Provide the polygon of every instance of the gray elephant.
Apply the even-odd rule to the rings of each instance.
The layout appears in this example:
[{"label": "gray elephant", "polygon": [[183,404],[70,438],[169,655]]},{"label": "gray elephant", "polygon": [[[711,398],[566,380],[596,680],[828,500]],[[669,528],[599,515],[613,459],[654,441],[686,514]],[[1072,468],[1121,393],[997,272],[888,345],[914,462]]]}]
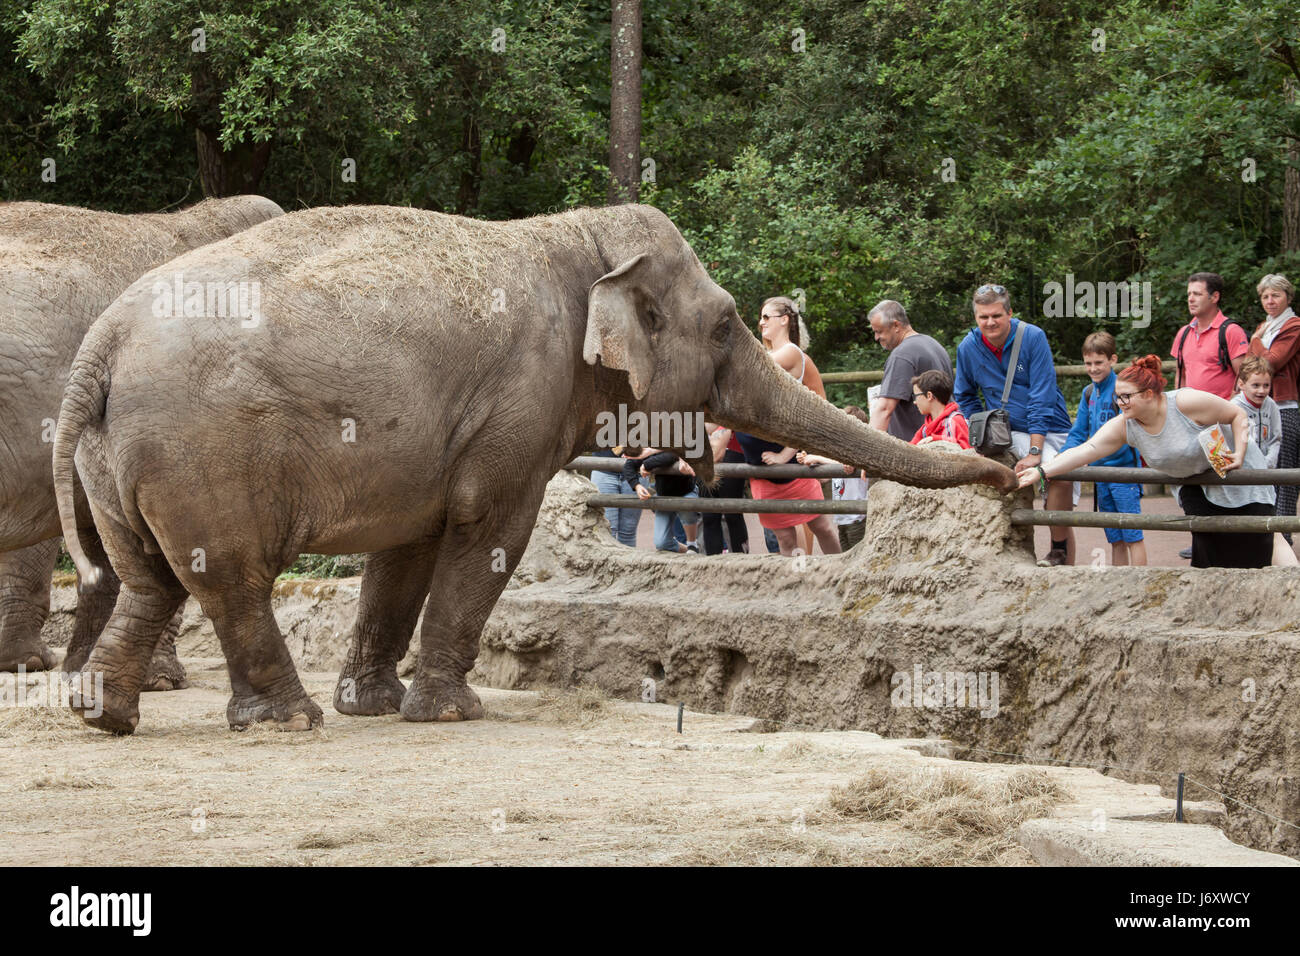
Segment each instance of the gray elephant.
[{"label": "gray elephant", "polygon": [[[101,312],[140,275],[179,254],[284,213],[275,203],[258,196],[206,201],[181,211],[163,214],[122,215],[43,203],[17,202],[0,204],[0,671],[49,669],[57,658],[39,635],[49,610],[51,581],[61,532],[54,494],[51,465],[55,422],[71,365],[86,331]],[[95,586],[82,586],[65,668],[79,671],[116,600],[117,577],[106,572]],[[167,689],[183,685],[185,679],[169,636],[161,644],[144,689]],[[83,522],[83,546],[96,556],[102,553],[92,526]],[[82,500],[77,507],[84,517],[89,515]]]},{"label": "gray elephant", "polygon": [[[82,343],[65,393],[55,444],[55,483],[67,546],[85,579],[98,572],[78,542],[85,526],[73,506],[74,457],[109,558],[123,583],[113,614],[83,671],[82,718],[105,730],[130,734],[138,723],[138,693],[159,634],[189,591],[215,623],[234,690],[226,712],[232,729],[263,720],[302,730],[322,723],[322,711],[304,691],[271,611],[272,582],[300,552],[368,552],[360,608],[334,704],[349,714],[399,713],[414,721],[475,719],[484,711],[465,678],[475,661],[481,630],[529,540],[549,477],[594,442],[601,411],[702,413],[711,421],[863,466],[871,474],[931,488],[979,481],[1009,493],[1018,483],[1012,471],[990,460],[919,449],[862,425],[794,381],[772,362],[669,219],[651,206],[626,205],[506,222],[478,221],[407,208],[320,208],[293,213],[192,253],[141,278],[107,310]],[[258,287],[260,319],[176,316],[157,306],[171,281],[230,284],[233,269]],[[426,596],[417,672],[408,689],[395,674]],[[712,472],[707,456],[692,463],[707,481]]]}]

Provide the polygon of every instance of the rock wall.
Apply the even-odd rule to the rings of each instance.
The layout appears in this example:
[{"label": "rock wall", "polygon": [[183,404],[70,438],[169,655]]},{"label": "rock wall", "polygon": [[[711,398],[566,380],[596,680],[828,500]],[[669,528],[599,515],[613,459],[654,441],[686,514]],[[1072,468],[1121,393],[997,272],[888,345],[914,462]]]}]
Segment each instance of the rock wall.
[{"label": "rock wall", "polygon": [[[563,473],[552,480],[541,518],[523,561],[485,630],[474,679],[497,687],[593,682],[612,694],[635,698],[652,678],[658,699],[770,718],[785,725],[868,730],[895,737],[944,736],[970,747],[1115,769],[1117,775],[1173,790],[1178,773],[1289,821],[1300,821],[1300,705],[1288,689],[1300,685],[1300,610],[1294,573],[1284,569],[1037,568],[1027,529],[1012,529],[1008,514],[1017,504],[977,487],[932,491],[874,482],[865,543],[844,556],[795,559],[764,555],[701,557],[638,553],[612,543],[603,516],[582,505],[594,488],[582,477]],[[1300,855],[1300,832],[1229,803],[1229,837],[1249,845]],[[932,673],[983,674],[990,699],[997,677],[997,708],[948,706],[948,688],[937,700],[909,687],[920,669],[922,689]],[[986,752],[957,752],[964,759],[1007,759]],[[1189,783],[1188,799],[1216,799]]]},{"label": "rock wall", "polygon": [[[765,555],[678,556],[627,549],[613,542],[602,514],[584,506],[594,487],[582,476],[562,472],[553,479],[527,552],[485,629],[472,682],[505,688],[593,683],[612,695],[636,699],[652,685],[658,701],[683,701],[690,709],[739,712],[796,727],[869,730],[891,737],[942,736],[978,750],[958,750],[963,759],[1006,759],[991,751],[1111,768],[1116,775],[1173,791],[1176,772],[1286,820],[1300,821],[1300,707],[1289,689],[1300,685],[1300,612],[1294,571],[1035,567],[1028,532],[1009,525],[1011,503],[977,486],[931,492],[885,482],[873,483],[866,541],[847,555],[796,559]],[[275,612],[292,654],[304,669],[337,669],[359,598],[358,578],[335,581],[288,581],[277,584]],[[1227,800],[1229,837],[1247,845],[1300,855],[1300,833]],[[948,706],[954,685],[927,700],[923,689],[932,674],[982,675],[988,698],[982,706]],[[178,642],[183,656],[221,656],[211,625],[191,601]],[[68,588],[57,589],[46,637],[65,644],[73,600]],[[1188,800],[1218,799],[1189,783]]]}]

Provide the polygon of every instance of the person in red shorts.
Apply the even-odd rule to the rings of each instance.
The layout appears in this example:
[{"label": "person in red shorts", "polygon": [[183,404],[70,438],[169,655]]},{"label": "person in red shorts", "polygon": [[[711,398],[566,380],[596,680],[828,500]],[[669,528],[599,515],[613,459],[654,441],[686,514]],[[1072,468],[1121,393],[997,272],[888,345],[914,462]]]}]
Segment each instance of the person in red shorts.
[{"label": "person in red shorts", "polygon": [[911,379],[913,402],[916,408],[925,415],[925,422],[912,437],[911,444],[922,445],[937,441],[951,442],[964,449],[970,449],[968,424],[957,403],[952,401],[952,379],[945,373],[939,370],[928,370]]},{"label": "person in red shorts", "polygon": [[[758,515],[762,526],[775,532],[781,555],[792,555],[798,544],[798,527],[808,524],[824,554],[839,554],[841,550],[838,534],[830,514],[763,514]],[[779,479],[750,478],[750,485],[754,500],[795,500],[800,499],[825,500],[820,482],[814,478]],[[735,437],[739,440],[746,463],[753,465],[784,464],[794,457],[794,450],[745,433],[736,432]]]}]

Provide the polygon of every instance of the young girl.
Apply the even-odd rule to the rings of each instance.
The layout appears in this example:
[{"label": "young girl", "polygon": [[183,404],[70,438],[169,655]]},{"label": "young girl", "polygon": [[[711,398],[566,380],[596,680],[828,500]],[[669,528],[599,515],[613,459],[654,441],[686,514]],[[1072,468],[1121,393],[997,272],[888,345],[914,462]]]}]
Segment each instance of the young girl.
[{"label": "young girl", "polygon": [[[1243,358],[1238,374],[1237,390],[1231,401],[1246,410],[1251,439],[1264,455],[1268,469],[1277,467],[1283,442],[1281,413],[1278,405],[1270,395],[1273,379],[1267,360],[1261,355],[1252,353]],[[1274,537],[1273,565],[1292,566],[1300,563],[1285,536],[1279,534]]]}]

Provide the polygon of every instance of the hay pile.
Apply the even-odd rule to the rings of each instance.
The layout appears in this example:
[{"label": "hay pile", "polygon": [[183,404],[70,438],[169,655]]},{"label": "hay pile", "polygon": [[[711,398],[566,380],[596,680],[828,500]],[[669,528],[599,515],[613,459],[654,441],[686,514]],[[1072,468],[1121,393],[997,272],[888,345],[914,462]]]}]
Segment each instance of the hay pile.
[{"label": "hay pile", "polygon": [[843,786],[832,789],[828,802],[829,809],[840,818],[870,822],[896,822],[908,830],[923,832],[934,837],[928,862],[936,864],[993,862],[1001,853],[1017,845],[1013,837],[1020,824],[1029,819],[1050,815],[1052,808],[1069,797],[1062,787],[1043,769],[1023,768],[993,779],[963,771],[929,768],[900,773],[876,768]]}]

